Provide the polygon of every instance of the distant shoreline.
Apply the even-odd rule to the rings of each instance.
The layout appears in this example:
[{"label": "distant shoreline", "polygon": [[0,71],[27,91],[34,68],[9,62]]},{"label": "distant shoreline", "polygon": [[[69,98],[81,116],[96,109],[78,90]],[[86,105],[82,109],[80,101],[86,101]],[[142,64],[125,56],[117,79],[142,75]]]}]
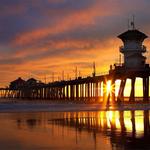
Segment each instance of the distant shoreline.
[{"label": "distant shoreline", "polygon": [[0,113],[17,112],[56,112],[81,111],[116,111],[135,110],[150,110],[150,104],[139,103],[135,104],[123,104],[112,106],[107,107],[102,105],[103,104],[92,104],[76,103],[61,101],[62,102],[57,101],[39,100],[24,100],[6,99],[0,99]]}]

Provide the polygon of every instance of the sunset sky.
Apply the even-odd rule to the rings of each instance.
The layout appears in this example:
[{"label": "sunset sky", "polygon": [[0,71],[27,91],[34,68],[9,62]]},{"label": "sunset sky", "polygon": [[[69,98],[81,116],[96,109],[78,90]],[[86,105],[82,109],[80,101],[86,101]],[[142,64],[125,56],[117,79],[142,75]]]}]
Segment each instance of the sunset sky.
[{"label": "sunset sky", "polygon": [[[128,19],[135,15],[135,20],[136,28],[140,30],[149,36],[150,36],[150,0],[0,0],[0,86],[5,86],[11,81],[20,76],[24,79],[31,77],[33,77],[44,81],[45,75],[47,78],[47,82],[51,80],[52,73],[54,72],[56,79],[61,75],[64,69],[66,78],[67,74],[73,78],[76,65],[83,76],[92,74],[92,64],[94,60],[96,63],[97,73],[105,72],[109,69],[109,65],[118,62],[119,56],[119,47],[123,44],[116,36],[127,30]],[[150,39],[147,39],[144,44],[150,49]],[[150,52],[145,55],[149,58],[146,61],[150,63]]]}]

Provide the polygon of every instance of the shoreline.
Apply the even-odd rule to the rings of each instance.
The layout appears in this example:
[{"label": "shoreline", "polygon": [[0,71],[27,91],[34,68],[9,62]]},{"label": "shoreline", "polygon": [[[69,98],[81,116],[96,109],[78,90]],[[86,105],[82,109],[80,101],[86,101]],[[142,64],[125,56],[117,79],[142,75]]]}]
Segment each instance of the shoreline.
[{"label": "shoreline", "polygon": [[150,110],[150,103],[141,103],[127,104],[123,104],[111,106],[105,106],[101,104],[95,103],[75,103],[66,101],[50,101],[44,100],[46,101],[40,100],[28,100],[4,99],[0,99],[0,113],[20,112],[66,112],[71,111],[69,112],[80,111],[116,111],[139,110]]}]

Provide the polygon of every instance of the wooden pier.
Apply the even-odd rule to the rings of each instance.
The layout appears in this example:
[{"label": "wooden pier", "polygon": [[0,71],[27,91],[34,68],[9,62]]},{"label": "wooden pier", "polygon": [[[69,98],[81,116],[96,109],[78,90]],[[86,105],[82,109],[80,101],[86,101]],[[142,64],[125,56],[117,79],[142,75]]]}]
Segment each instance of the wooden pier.
[{"label": "wooden pier", "polygon": [[[99,102],[112,103],[112,104],[117,102],[117,103],[125,101],[134,102],[138,99],[135,95],[135,84],[136,78],[141,78],[143,81],[143,85],[141,85],[143,88],[143,97],[140,98],[141,101],[148,102],[149,100],[149,83],[150,69],[149,65],[146,65],[144,69],[145,70],[140,70],[136,71],[132,70],[126,72],[124,66],[115,66],[115,68],[110,70],[109,74],[98,76],[88,77],[84,78],[78,77],[78,78],[74,80],[65,81],[58,81],[47,84],[39,83],[29,84],[25,83],[16,87],[10,86],[10,88],[1,88],[0,91],[0,97],[3,98],[10,98],[27,99],[54,100],[68,101],[81,102]],[[124,92],[125,86],[127,79],[131,79],[131,88],[130,95],[127,99],[124,95]],[[119,80],[121,81],[119,89],[118,95],[115,95],[116,87],[115,88],[115,83],[118,79]],[[110,91],[107,87],[108,85],[108,81],[110,84],[111,89]]]},{"label": "wooden pier", "polygon": [[[142,43],[148,36],[134,28],[131,30],[129,30],[119,35],[118,38],[122,40],[123,44],[120,48],[120,52],[124,55],[124,62],[119,64],[110,65],[110,69],[108,74],[97,76],[93,72],[93,76],[84,78],[78,77],[73,80],[68,80],[58,81],[47,84],[39,83],[34,79],[32,78],[26,81],[25,81],[20,78],[10,83],[9,88],[0,88],[0,97],[3,98],[33,99],[58,100],[64,101],[85,102],[102,102],[107,105],[112,104],[118,103],[118,104],[122,102],[127,101],[131,103],[136,101],[140,98],[135,97],[135,82],[137,78],[141,78],[143,82],[142,86],[143,96],[139,99],[144,102],[149,102],[149,83],[150,69],[149,64],[146,64],[146,57],[142,55],[147,51],[146,47]],[[127,99],[124,94],[126,82],[128,78],[131,80],[131,85],[130,95]],[[117,80],[121,81],[118,94],[116,96],[116,88],[115,84]]]}]

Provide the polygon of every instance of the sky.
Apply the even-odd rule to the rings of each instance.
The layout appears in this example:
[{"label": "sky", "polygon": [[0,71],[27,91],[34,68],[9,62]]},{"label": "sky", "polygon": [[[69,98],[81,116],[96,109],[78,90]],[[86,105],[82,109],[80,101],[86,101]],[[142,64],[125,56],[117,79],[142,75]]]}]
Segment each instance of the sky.
[{"label": "sky", "polygon": [[[46,79],[47,83],[52,80],[52,74],[54,74],[55,80],[62,77],[62,73],[64,70],[65,78],[73,78],[75,75],[75,69],[77,66],[80,75],[85,76],[92,74],[92,65],[95,60],[97,75],[108,72],[110,64],[113,64],[119,61],[119,48],[122,44],[121,40],[116,37],[128,29],[128,19],[131,19],[133,14],[135,15],[135,27],[149,36],[150,34],[150,1],[148,0],[92,0],[10,0],[0,0],[0,76],[0,87],[8,85],[10,81],[14,80],[18,77],[25,79],[33,77],[43,81]],[[150,49],[150,39],[146,39],[144,44]],[[146,53],[148,63],[150,63],[150,53]]]}]

